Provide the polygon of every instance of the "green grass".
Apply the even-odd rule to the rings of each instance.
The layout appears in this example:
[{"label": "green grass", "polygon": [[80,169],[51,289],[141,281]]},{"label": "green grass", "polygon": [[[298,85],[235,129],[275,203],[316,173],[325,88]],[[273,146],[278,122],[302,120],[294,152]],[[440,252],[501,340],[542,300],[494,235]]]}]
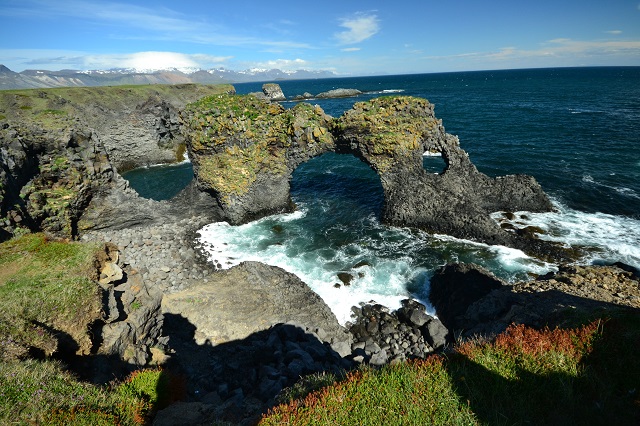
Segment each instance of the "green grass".
[{"label": "green grass", "polygon": [[[63,241],[50,241],[42,234],[28,234],[0,244],[0,341],[11,342],[14,356],[35,350],[50,356],[56,349],[57,333],[64,333],[75,341],[80,352],[89,351],[91,344],[88,325],[101,316],[101,299],[99,288],[91,279],[95,272],[94,260],[97,246]],[[6,351],[0,357],[11,357]]]},{"label": "green grass", "polygon": [[474,425],[478,424],[501,425],[562,425],[573,424],[596,425],[636,425],[640,419],[640,364],[637,359],[640,348],[640,317],[634,312],[628,312],[604,321],[596,321],[575,329],[535,330],[521,326],[512,326],[493,341],[474,340],[457,346],[452,353],[373,370],[368,368],[350,374],[342,381],[306,395],[293,396],[288,402],[276,407],[261,420],[263,425],[301,425],[324,424],[359,425]]},{"label": "green grass", "polygon": [[91,244],[49,240],[42,234],[27,234],[0,244],[0,424],[33,425],[148,425],[156,411],[183,396],[184,386],[175,377],[160,369],[135,371],[124,381],[101,386],[82,382],[66,370],[64,364],[49,357],[61,349],[60,345],[72,345],[78,355],[90,356],[91,343],[88,326],[101,315],[101,299],[96,282],[96,257],[99,247]]},{"label": "green grass", "polygon": [[136,372],[123,382],[114,382],[105,386],[98,386],[78,381],[75,377],[66,371],[58,361],[0,361],[0,424],[32,425],[84,425],[88,426],[139,425],[149,424],[156,410],[165,406],[172,401],[169,377],[161,370],[144,370]]}]

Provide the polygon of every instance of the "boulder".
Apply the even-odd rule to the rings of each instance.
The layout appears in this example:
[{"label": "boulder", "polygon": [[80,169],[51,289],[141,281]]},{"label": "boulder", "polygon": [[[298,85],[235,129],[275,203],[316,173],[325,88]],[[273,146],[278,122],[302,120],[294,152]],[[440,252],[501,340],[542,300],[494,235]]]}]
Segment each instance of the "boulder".
[{"label": "boulder", "polygon": [[459,318],[466,314],[469,307],[492,291],[503,287],[504,283],[487,270],[477,265],[460,263],[446,265],[438,270],[431,279],[429,299],[436,309],[439,318],[448,329],[453,330],[460,328],[461,322]]},{"label": "boulder", "polygon": [[[343,356],[347,355],[344,349],[351,345],[351,336],[338,322],[335,316],[321,298],[296,276],[279,268],[255,262],[245,262],[233,268],[215,273],[208,280],[183,291],[165,295],[162,302],[163,314],[179,315],[195,327],[194,336],[196,343],[216,345],[231,341],[245,338],[253,333],[268,329],[277,324],[293,324],[310,333],[320,330],[319,336]],[[347,342],[346,346],[340,342]]]},{"label": "boulder", "polygon": [[262,85],[262,90],[267,99],[271,101],[282,101],[287,100],[281,88],[278,84],[272,83],[267,83]]}]

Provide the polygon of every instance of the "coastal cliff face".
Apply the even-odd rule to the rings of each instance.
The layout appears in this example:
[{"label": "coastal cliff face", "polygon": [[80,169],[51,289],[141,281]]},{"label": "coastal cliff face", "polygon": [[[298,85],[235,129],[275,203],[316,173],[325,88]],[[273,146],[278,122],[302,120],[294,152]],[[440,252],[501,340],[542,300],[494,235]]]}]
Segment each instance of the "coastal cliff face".
[{"label": "coastal cliff face", "polygon": [[[471,239],[491,244],[518,245],[517,238],[498,227],[488,214],[497,211],[550,211],[553,205],[533,177],[525,176],[506,176],[493,179],[479,172],[470,160],[468,154],[460,148],[458,138],[445,132],[442,122],[435,117],[433,105],[424,99],[408,97],[386,97],[356,104],[337,121],[334,131],[339,152],[353,153],[367,163],[379,174],[385,195],[384,221],[393,225],[417,227],[431,232]],[[422,156],[425,152],[442,156],[446,165],[444,171],[438,174],[429,173],[424,169]]]},{"label": "coastal cliff face", "polygon": [[[198,186],[212,195],[222,210],[223,219],[235,225],[274,213],[288,211],[292,208],[289,192],[291,174],[299,164],[328,151],[356,155],[380,175],[385,197],[383,220],[392,225],[409,226],[492,244],[502,244],[523,248],[527,246],[520,237],[501,228],[489,215],[496,211],[548,211],[552,209],[551,203],[535,180],[528,176],[506,176],[493,179],[477,171],[455,136],[446,133],[441,121],[434,116],[434,106],[424,99],[409,97],[385,97],[358,103],[336,120],[328,116],[321,109],[302,102],[290,110],[284,110],[280,105],[265,103],[251,96],[213,96],[190,105],[185,118],[187,147],[194,164]],[[422,165],[424,152],[442,155],[447,167],[441,174],[429,174]]]},{"label": "coastal cliff face", "polygon": [[178,113],[187,103],[209,94],[233,92],[233,86],[215,86],[180,85],[168,86],[113,87],[9,91],[0,92],[0,240],[6,239],[18,229],[41,230],[66,238],[78,237],[78,223],[94,196],[107,193],[117,180],[117,186],[127,186],[114,171],[152,164],[176,161],[184,147]]}]

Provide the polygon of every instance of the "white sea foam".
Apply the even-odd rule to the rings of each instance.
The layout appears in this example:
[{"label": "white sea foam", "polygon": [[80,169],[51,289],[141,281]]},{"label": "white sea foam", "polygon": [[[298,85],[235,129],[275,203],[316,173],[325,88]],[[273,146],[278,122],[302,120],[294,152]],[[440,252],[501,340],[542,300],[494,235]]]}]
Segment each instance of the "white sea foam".
[{"label": "white sea foam", "polygon": [[[394,309],[400,308],[400,301],[410,296],[406,288],[406,276],[417,277],[421,271],[411,269],[410,263],[401,261],[391,262],[366,263],[358,267],[345,268],[338,265],[348,265],[349,258],[344,251],[350,251],[357,257],[358,253],[367,255],[367,249],[363,247],[348,247],[343,251],[327,249],[296,253],[291,247],[301,245],[294,237],[288,236],[287,242],[280,244],[261,245],[266,237],[257,222],[235,227],[221,222],[208,225],[201,229],[199,239],[209,256],[209,260],[226,269],[245,261],[258,261],[282,268],[297,275],[315,291],[329,306],[342,324],[351,319],[351,306],[356,306],[361,302],[374,301]],[[341,283],[336,274],[342,271],[350,273],[354,278],[349,286],[333,287]],[[288,221],[295,220],[294,215],[284,215],[279,218]]]},{"label": "white sea foam", "polygon": [[[627,187],[610,185],[596,181],[591,175],[586,174],[582,176],[582,181],[586,183],[593,184],[593,185],[605,188],[610,189],[618,193],[628,197],[640,199],[640,195],[636,191],[632,189]],[[611,173],[610,175],[615,175],[615,173]]]},{"label": "white sea foam", "polygon": [[640,220],[626,217],[600,213],[587,213],[571,209],[555,202],[556,212],[543,213],[515,212],[516,219],[510,222],[515,226],[521,228],[528,226],[534,226],[546,231],[538,238],[562,243],[571,246],[591,247],[592,251],[587,260],[596,263],[611,263],[619,261],[640,268]]},{"label": "white sea foam", "polygon": [[[401,300],[410,297],[416,298],[426,305],[430,313],[435,314],[427,299],[429,278],[433,270],[450,261],[468,261],[478,256],[495,266],[512,273],[546,273],[554,267],[529,257],[518,250],[478,243],[445,236],[435,236],[409,229],[387,227],[380,225],[375,217],[363,218],[364,226],[375,230],[355,241],[338,243],[334,240],[326,245],[310,240],[317,239],[331,241],[330,234],[349,233],[351,224],[334,224],[317,236],[309,235],[304,227],[309,225],[297,220],[306,218],[307,212],[302,204],[300,210],[294,213],[270,217],[239,226],[231,226],[223,222],[208,225],[201,229],[199,241],[209,256],[209,260],[223,268],[229,268],[245,261],[258,261],[283,268],[299,277],[321,296],[343,324],[351,319],[351,306],[374,301],[397,310]],[[351,275],[352,279],[348,286],[342,284],[338,276],[341,271]],[[433,253],[447,252],[444,258]],[[425,262],[424,256],[433,256],[431,260]]]}]

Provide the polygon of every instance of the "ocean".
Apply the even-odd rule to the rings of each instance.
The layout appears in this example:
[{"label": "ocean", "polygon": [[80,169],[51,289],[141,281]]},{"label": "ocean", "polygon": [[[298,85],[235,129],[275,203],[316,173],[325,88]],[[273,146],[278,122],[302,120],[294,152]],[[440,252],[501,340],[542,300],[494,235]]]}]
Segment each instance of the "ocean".
[{"label": "ocean", "polygon": [[[488,71],[287,81],[278,81],[287,98],[306,92],[314,94],[337,88],[357,88],[365,93],[353,98],[310,100],[336,118],[356,102],[391,94],[425,97],[432,103],[447,132],[459,136],[460,143],[478,169],[489,176],[522,173],[534,176],[555,203],[556,212],[539,214],[520,212],[516,215],[517,226],[534,225],[546,231],[542,238],[590,249],[581,263],[610,263],[618,261],[640,268],[640,67],[605,67]],[[349,321],[351,306],[373,301],[396,309],[403,298],[412,297],[428,305],[429,278],[438,267],[450,262],[476,262],[511,283],[557,269],[557,265],[546,263],[513,249],[476,243],[406,228],[388,227],[379,222],[384,197],[378,176],[367,166],[351,155],[325,154],[298,167],[293,176],[290,193],[298,209],[294,213],[272,216],[239,227],[217,222],[200,229],[200,239],[210,245],[210,258],[227,268],[250,259],[278,266],[299,276],[327,302],[342,323]],[[425,168],[436,173],[445,166],[441,157],[424,157]],[[262,83],[246,83],[234,85],[238,94],[260,91]],[[148,168],[142,174],[152,180],[161,168]],[[169,196],[161,191],[147,196],[158,199]],[[337,276],[351,276],[348,286]],[[288,100],[284,107],[295,105]]]}]

